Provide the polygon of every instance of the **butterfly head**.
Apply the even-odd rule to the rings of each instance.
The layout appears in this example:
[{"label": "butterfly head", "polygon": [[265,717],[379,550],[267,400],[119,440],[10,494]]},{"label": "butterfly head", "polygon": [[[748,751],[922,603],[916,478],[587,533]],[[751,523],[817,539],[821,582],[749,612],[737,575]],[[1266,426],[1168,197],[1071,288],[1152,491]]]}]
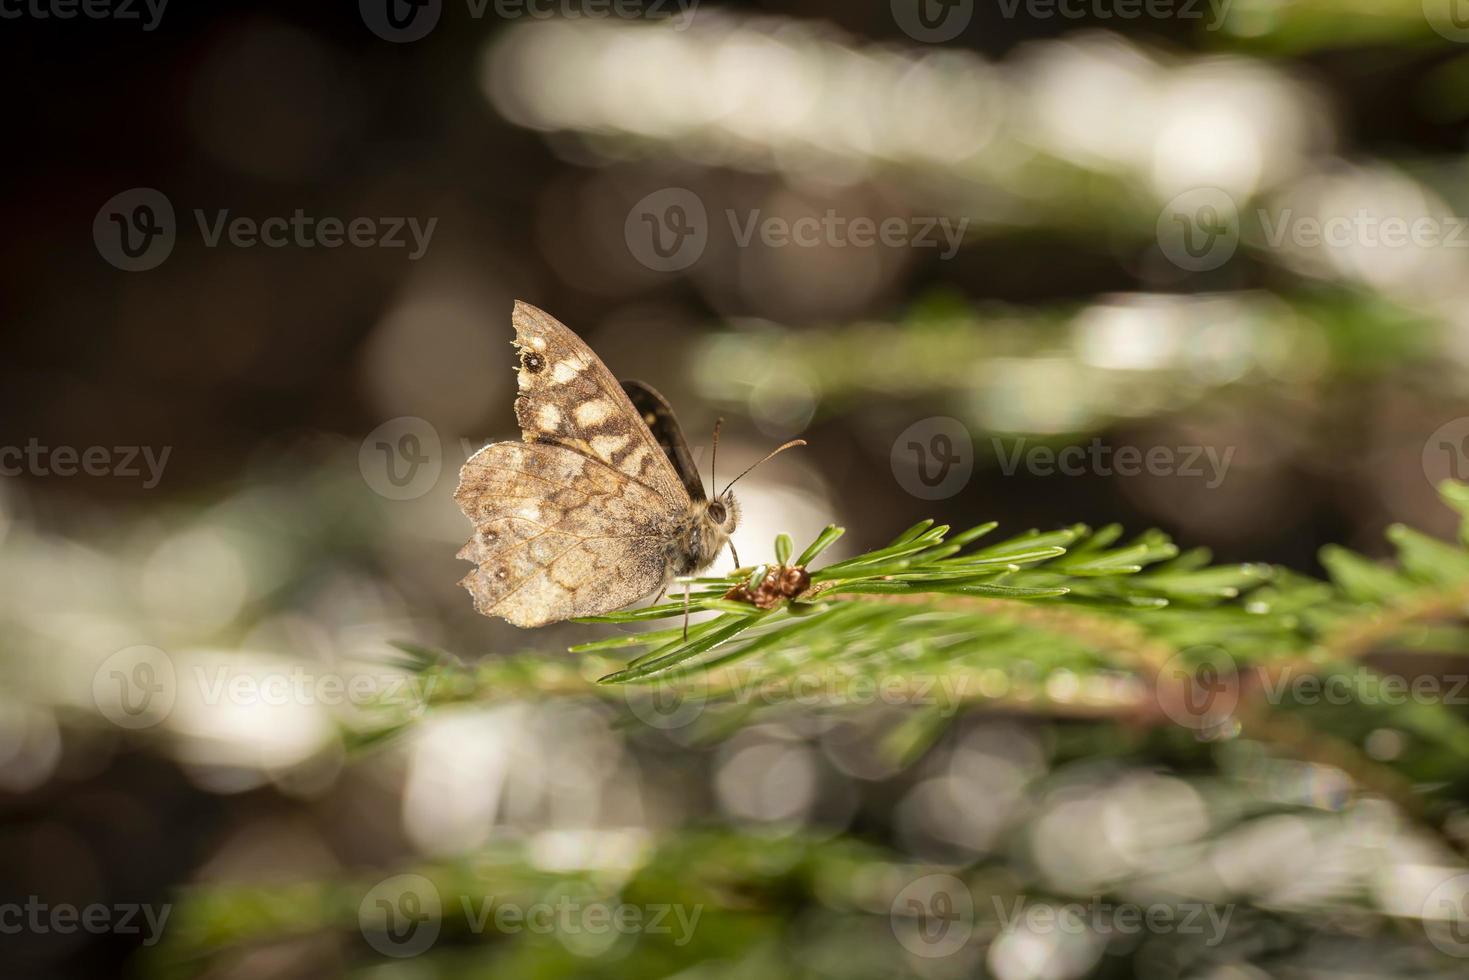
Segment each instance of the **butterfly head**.
[{"label": "butterfly head", "polygon": [[[738,476],[729,482],[716,498],[703,504],[703,537],[707,543],[706,552],[711,558],[728,543],[737,567],[740,563],[731,536],[739,524],[740,508],[731,491],[732,486],[757,466],[783,451],[796,446],[806,445],[805,440],[790,440],[767,455],[763,459],[747,468]],[[717,457],[719,431],[722,424],[722,419],[716,422],[712,439],[713,449],[711,456],[711,486],[716,485],[714,481],[714,461]]]},{"label": "butterfly head", "polygon": [[732,534],[737,527],[740,515],[740,508],[732,493],[726,492],[722,498],[707,502],[705,510],[705,520],[720,533],[727,537]]}]

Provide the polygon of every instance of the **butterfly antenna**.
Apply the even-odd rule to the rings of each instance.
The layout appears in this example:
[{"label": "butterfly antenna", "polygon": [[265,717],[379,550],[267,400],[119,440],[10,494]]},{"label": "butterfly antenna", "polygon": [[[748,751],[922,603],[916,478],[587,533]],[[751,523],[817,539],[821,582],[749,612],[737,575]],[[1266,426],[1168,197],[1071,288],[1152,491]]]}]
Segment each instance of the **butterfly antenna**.
[{"label": "butterfly antenna", "polygon": [[795,447],[808,445],[805,439],[795,439],[787,442],[777,448],[755,463],[748,467],[729,483],[719,495],[721,499],[733,485],[758,466],[769,460],[784,451]]},{"label": "butterfly antenna", "polygon": [[717,485],[716,473],[717,451],[719,436],[723,421],[723,418],[717,418],[713,430],[712,438],[711,461],[711,473],[710,484],[711,488]]}]

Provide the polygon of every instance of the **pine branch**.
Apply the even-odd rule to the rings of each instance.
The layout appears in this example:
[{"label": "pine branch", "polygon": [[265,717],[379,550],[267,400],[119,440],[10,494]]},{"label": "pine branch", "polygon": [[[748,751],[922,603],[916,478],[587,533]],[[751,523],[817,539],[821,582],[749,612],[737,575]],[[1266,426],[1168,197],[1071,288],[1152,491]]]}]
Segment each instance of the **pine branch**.
[{"label": "pine branch", "polygon": [[[433,679],[426,706],[564,695],[633,703],[655,691],[700,700],[702,730],[714,738],[788,702],[823,710],[880,700],[919,709],[891,741],[899,758],[918,753],[964,707],[975,705],[1049,716],[1171,723],[1169,711],[1199,665],[1224,662],[1238,678],[1238,705],[1220,724],[1245,725],[1289,754],[1307,754],[1297,726],[1266,721],[1276,708],[1292,708],[1285,680],[1351,674],[1351,692],[1362,701],[1349,727],[1391,725],[1439,749],[1433,760],[1469,754],[1469,723],[1436,702],[1390,705],[1373,695],[1381,675],[1363,662],[1425,651],[1469,651],[1463,620],[1469,593],[1469,487],[1448,482],[1441,489],[1444,500],[1465,515],[1458,545],[1437,541],[1400,526],[1388,531],[1398,560],[1383,565],[1337,547],[1322,554],[1330,578],[1321,581],[1259,564],[1212,566],[1204,549],[1183,552],[1156,530],[1124,543],[1119,526],[1033,531],[986,546],[994,523],[956,533],[925,520],[880,549],[813,570],[809,568],[843,531],[830,527],[797,557],[787,536],[776,538],[773,562],[718,577],[690,579],[689,611],[716,614],[683,630],[684,598],[587,620],[594,623],[670,624],[652,631],[601,638],[570,648],[583,657],[575,666],[537,653],[483,659],[471,667],[446,654],[405,646],[420,670]],[[1403,780],[1344,744],[1331,760],[1408,805]],[[353,734],[358,744],[371,744],[412,724],[419,712],[399,712],[383,725]]]},{"label": "pine branch", "polygon": [[[1391,641],[1403,648],[1451,644],[1468,636],[1456,625],[1429,631],[1426,624],[1459,617],[1469,596],[1469,531],[1457,547],[1397,526],[1388,533],[1399,554],[1396,565],[1379,564],[1337,547],[1322,555],[1331,580],[1320,581],[1261,564],[1211,566],[1206,549],[1181,552],[1163,533],[1151,531],[1123,544],[1120,526],[1026,533],[982,548],[976,544],[995,530],[993,522],[950,535],[950,528],[924,520],[883,547],[810,572],[809,565],[844,532],[831,526],[792,562],[789,538],[776,538],[773,563],[739,569],[725,576],[688,579],[689,597],[581,621],[627,625],[671,621],[665,628],[598,639],[569,648],[584,657],[582,672],[538,655],[485,660],[473,671],[457,666],[448,655],[403,644],[418,669],[440,672],[434,701],[474,700],[490,685],[499,693],[587,694],[587,676],[606,666],[599,680],[604,685],[675,683],[697,677],[715,697],[738,665],[764,682],[790,678],[806,670],[903,678],[935,672],[978,680],[964,700],[985,700],[998,691],[1034,695],[1015,666],[1042,673],[1033,682],[1060,670],[1083,676],[1110,669],[1154,678],[1167,662],[1196,647],[1223,650],[1238,665],[1278,673],[1356,661]],[[1450,483],[1441,488],[1444,500],[1469,518],[1469,487]],[[802,571],[801,591],[785,594],[780,579]],[[685,611],[717,615],[683,628]]]}]

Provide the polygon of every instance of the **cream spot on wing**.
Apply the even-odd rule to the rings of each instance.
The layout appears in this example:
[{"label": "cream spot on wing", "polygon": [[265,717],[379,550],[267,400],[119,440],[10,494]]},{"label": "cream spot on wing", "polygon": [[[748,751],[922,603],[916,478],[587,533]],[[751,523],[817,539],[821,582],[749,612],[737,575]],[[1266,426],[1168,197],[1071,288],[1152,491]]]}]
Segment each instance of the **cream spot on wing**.
[{"label": "cream spot on wing", "polygon": [[515,510],[515,515],[528,520],[538,522],[541,518],[541,510],[539,504],[533,501],[525,501]]},{"label": "cream spot on wing", "polygon": [[539,407],[537,415],[539,424],[546,429],[555,429],[560,425],[562,418],[559,408],[553,404],[548,403]]},{"label": "cream spot on wing", "polygon": [[603,399],[594,399],[576,406],[575,415],[578,423],[585,426],[593,426],[601,423],[612,413],[613,407],[609,402]]},{"label": "cream spot on wing", "polygon": [[599,435],[592,438],[591,443],[592,448],[599,456],[610,459],[613,454],[627,443],[629,438],[627,434],[619,435]]},{"label": "cream spot on wing", "polygon": [[639,446],[618,465],[622,471],[631,475],[638,475],[641,471],[642,466],[647,454],[646,446]]},{"label": "cream spot on wing", "polygon": [[568,360],[564,360],[556,363],[552,371],[552,379],[558,383],[565,383],[570,381],[579,373],[580,369],[579,365]]},{"label": "cream spot on wing", "polygon": [[537,351],[544,351],[547,346],[547,342],[545,338],[537,335],[533,335],[528,338],[528,342],[531,347]]}]

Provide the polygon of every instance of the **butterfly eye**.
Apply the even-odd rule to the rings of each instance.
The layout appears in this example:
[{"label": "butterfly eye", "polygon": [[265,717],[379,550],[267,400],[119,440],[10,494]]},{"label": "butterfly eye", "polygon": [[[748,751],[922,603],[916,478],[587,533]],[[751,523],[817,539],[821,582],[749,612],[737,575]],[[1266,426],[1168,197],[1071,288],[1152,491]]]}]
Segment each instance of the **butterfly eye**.
[{"label": "butterfly eye", "polygon": [[542,370],[544,366],[544,360],[539,354],[533,353],[527,353],[524,358],[523,365],[526,370],[532,373],[536,373]]},{"label": "butterfly eye", "polygon": [[723,503],[716,501],[709,505],[707,512],[710,519],[717,523],[723,524],[727,516],[727,511]]}]

